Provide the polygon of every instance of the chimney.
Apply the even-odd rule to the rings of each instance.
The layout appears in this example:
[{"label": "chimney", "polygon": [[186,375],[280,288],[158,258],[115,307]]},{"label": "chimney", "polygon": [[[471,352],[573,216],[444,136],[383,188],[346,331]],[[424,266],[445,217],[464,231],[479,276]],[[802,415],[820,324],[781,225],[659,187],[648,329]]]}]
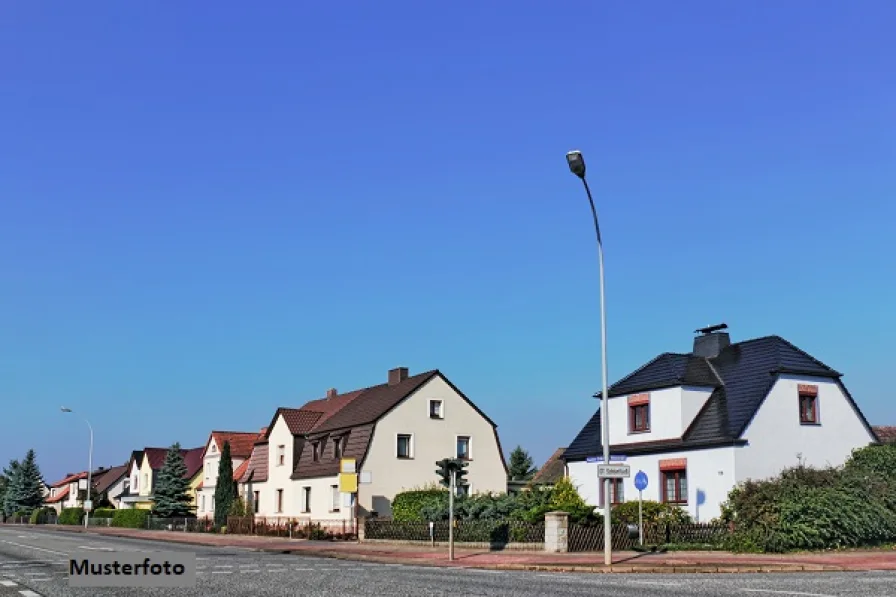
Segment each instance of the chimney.
[{"label": "chimney", "polygon": [[338,394],[337,389],[333,388],[331,388],[327,390],[327,392],[326,396],[328,400],[333,398],[337,396]]},{"label": "chimney", "polygon": [[693,351],[693,355],[700,357],[713,358],[718,357],[722,350],[730,345],[730,338],[729,333],[721,330],[727,330],[728,325],[724,323],[695,330],[695,331],[701,335],[694,338]]},{"label": "chimney", "polygon": [[408,368],[404,367],[401,367],[389,370],[388,375],[388,385],[392,386],[396,385],[400,383],[408,378]]}]

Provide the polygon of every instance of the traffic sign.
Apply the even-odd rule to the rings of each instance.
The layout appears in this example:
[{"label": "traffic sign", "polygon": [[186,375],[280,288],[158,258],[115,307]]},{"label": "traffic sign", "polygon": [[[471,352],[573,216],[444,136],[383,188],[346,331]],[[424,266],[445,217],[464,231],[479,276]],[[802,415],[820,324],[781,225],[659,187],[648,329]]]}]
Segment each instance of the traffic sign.
[{"label": "traffic sign", "polygon": [[643,491],[648,485],[648,478],[645,472],[639,471],[634,478],[634,482],[635,486],[638,491]]},{"label": "traffic sign", "polygon": [[630,465],[611,464],[598,464],[598,476],[601,478],[630,478]]},{"label": "traffic sign", "polygon": [[92,510],[92,500],[85,500],[84,502],[83,509],[88,512]]}]

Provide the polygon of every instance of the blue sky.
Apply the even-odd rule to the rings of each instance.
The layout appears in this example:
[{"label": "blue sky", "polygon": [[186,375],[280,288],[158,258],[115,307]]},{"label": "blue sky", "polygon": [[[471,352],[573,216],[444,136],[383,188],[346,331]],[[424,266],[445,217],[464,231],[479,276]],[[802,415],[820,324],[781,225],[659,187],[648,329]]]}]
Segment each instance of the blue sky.
[{"label": "blue sky", "polygon": [[141,446],[202,445],[211,429],[253,430],[267,424],[276,406],[297,406],[335,387],[344,391],[383,382],[390,367],[440,368],[496,421],[506,450],[522,443],[539,462],[570,441],[598,405],[590,396],[600,385],[598,285],[594,237],[581,184],[565,169],[565,151],[585,151],[606,245],[610,378],[617,379],[662,351],[689,351],[694,328],[725,321],[735,341],[778,333],[839,370],[872,423],[896,423],[891,381],[896,273],[896,71],[891,38],[896,9],[893,2],[471,2],[448,5],[390,0],[386,2],[6,3],[0,10],[0,397],[0,459],[5,461],[35,447],[47,478],[86,467],[86,427],[57,410],[62,403],[87,415],[96,429],[96,463],[115,465]]}]

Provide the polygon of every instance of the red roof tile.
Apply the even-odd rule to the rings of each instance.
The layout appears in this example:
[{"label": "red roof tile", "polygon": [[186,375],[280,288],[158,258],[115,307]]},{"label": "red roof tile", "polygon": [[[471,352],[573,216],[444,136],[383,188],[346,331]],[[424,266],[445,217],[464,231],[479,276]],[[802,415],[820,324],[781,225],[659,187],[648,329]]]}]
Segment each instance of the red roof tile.
[{"label": "red roof tile", "polygon": [[43,502],[48,504],[57,503],[62,500],[68,495],[69,491],[69,486],[66,484],[65,488],[58,492],[55,496],[46,498]]},{"label": "red roof tile", "polygon": [[250,460],[247,459],[240,464],[234,471],[233,476],[234,481],[239,482],[245,473],[249,466]]},{"label": "red roof tile", "polygon": [[[205,446],[189,449],[181,449],[180,452],[184,460],[187,470],[184,478],[192,478],[202,467],[202,456]],[[151,469],[160,471],[163,466],[169,448],[154,448],[148,447],[143,450],[144,458],[148,459]]]},{"label": "red roof tile", "polygon": [[559,448],[545,463],[541,468],[534,476],[531,481],[531,485],[552,485],[558,482],[561,478],[565,477],[565,463],[562,458],[566,448]]},{"label": "red roof tile", "polygon": [[83,472],[77,473],[67,475],[64,479],[63,479],[48,486],[52,488],[57,488],[62,486],[67,485],[77,480],[87,477],[87,471]]},{"label": "red roof tile", "polygon": [[871,428],[879,440],[884,443],[896,442],[896,426],[876,426]]},{"label": "red roof tile", "polygon": [[[254,444],[258,437],[258,433],[249,432],[212,431],[211,437],[216,443],[218,451],[222,451],[225,442],[229,442],[230,446],[231,456],[235,458],[249,458]],[[207,450],[208,444],[205,445]]]}]

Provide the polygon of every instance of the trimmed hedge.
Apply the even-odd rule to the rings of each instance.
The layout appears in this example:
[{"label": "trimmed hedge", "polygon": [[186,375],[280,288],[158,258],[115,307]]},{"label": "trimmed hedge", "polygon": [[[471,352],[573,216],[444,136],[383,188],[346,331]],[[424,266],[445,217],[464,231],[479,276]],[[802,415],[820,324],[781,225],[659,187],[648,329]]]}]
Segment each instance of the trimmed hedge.
[{"label": "trimmed hedge", "polygon": [[109,519],[114,518],[115,512],[118,511],[114,508],[98,508],[90,514],[92,518],[103,519]]},{"label": "trimmed hedge", "polygon": [[55,516],[55,509],[48,507],[43,507],[32,512],[30,519],[30,524],[47,524],[51,516]]},{"label": "trimmed hedge", "polygon": [[395,521],[400,522],[421,522],[426,521],[422,513],[425,508],[430,507],[434,504],[440,504],[443,500],[447,506],[448,498],[448,491],[444,489],[430,488],[403,492],[396,495],[392,503],[392,516]]},{"label": "trimmed hedge", "polygon": [[[642,515],[644,525],[653,525],[665,523],[676,524],[685,524],[693,522],[687,511],[676,505],[648,500],[642,500]],[[630,501],[612,507],[613,523],[632,524],[638,524],[638,501]]]},{"label": "trimmed hedge", "polygon": [[79,508],[63,508],[58,518],[58,523],[64,525],[80,525],[83,521],[84,512],[83,508],[77,507]]},{"label": "trimmed hedge", "polygon": [[134,528],[146,528],[147,524],[147,519],[150,514],[150,510],[134,509],[125,509],[121,510],[116,510],[112,518],[111,526],[115,527]]}]

